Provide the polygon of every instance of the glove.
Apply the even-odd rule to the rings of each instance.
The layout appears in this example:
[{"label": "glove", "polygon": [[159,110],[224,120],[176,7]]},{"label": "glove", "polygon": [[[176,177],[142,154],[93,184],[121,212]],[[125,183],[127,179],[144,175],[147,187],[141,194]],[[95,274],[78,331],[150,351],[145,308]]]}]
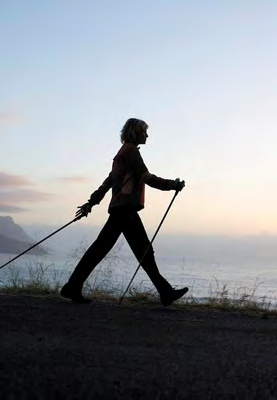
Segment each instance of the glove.
[{"label": "glove", "polygon": [[81,206],[76,207],[80,210],[77,210],[76,212],[75,217],[80,219],[85,216],[86,217],[91,212],[92,206],[93,205],[88,202],[86,203],[85,203]]},{"label": "glove", "polygon": [[179,178],[175,180],[176,185],[175,189],[177,192],[181,191],[184,187],[185,186],[185,182],[183,179],[181,182]]}]

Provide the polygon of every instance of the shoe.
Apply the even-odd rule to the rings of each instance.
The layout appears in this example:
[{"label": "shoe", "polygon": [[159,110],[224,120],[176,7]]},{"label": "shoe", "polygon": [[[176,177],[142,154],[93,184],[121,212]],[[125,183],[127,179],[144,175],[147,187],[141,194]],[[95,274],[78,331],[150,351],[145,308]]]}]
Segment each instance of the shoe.
[{"label": "shoe", "polygon": [[73,302],[81,304],[88,304],[92,301],[90,299],[86,298],[79,292],[74,291],[71,286],[67,283],[62,288],[60,294],[61,296],[72,300]]},{"label": "shoe", "polygon": [[181,289],[172,289],[172,291],[160,296],[161,303],[166,307],[173,303],[175,301],[179,299],[185,294],[187,293],[189,289],[186,287],[185,287]]}]

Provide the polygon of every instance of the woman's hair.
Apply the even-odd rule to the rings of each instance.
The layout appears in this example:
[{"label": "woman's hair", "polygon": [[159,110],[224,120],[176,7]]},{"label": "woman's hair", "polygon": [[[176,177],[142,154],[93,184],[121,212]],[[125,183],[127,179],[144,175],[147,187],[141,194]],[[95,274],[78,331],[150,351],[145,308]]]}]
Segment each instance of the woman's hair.
[{"label": "woman's hair", "polygon": [[121,143],[135,143],[136,141],[137,134],[138,134],[148,129],[148,126],[145,121],[139,119],[133,118],[131,118],[126,121],[121,131],[120,137]]}]

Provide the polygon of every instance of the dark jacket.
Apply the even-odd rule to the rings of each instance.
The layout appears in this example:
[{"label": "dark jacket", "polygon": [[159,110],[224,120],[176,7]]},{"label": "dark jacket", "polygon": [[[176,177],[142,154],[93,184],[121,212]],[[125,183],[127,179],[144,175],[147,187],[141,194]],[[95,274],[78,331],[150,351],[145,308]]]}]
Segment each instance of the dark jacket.
[{"label": "dark jacket", "polygon": [[174,180],[164,179],[156,176],[150,173],[145,165],[140,153],[139,149],[136,145],[129,143],[124,143],[116,155],[113,160],[112,169],[109,175],[98,189],[94,192],[92,194],[89,201],[92,205],[99,204],[104,197],[108,190],[112,188],[112,198],[109,205],[109,212],[115,207],[124,206],[138,211],[144,208],[144,200],[145,184],[157,189],[164,190],[174,190],[176,187],[176,183]]}]

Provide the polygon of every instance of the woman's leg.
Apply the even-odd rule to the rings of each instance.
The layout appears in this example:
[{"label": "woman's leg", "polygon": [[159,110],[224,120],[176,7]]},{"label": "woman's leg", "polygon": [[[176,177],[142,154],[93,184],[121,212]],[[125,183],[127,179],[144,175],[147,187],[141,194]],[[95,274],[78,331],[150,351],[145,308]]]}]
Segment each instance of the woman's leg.
[{"label": "woman's leg", "polygon": [[160,274],[154,258],[154,252],[147,235],[141,220],[137,213],[132,213],[124,225],[123,230],[124,235],[136,257],[150,278],[159,293],[162,304],[166,306],[179,299],[188,291],[187,287],[180,289],[173,289],[164,277]]},{"label": "woman's leg", "polygon": [[[161,295],[169,293],[173,290],[171,286],[167,280],[161,275],[159,271],[155,260],[153,248],[148,238],[147,234],[145,230],[142,222],[137,212],[130,212],[128,218],[126,218],[123,228],[123,233],[127,241],[138,261],[141,262],[141,265],[146,272],[159,293]],[[148,248],[147,254],[145,253]]]}]

